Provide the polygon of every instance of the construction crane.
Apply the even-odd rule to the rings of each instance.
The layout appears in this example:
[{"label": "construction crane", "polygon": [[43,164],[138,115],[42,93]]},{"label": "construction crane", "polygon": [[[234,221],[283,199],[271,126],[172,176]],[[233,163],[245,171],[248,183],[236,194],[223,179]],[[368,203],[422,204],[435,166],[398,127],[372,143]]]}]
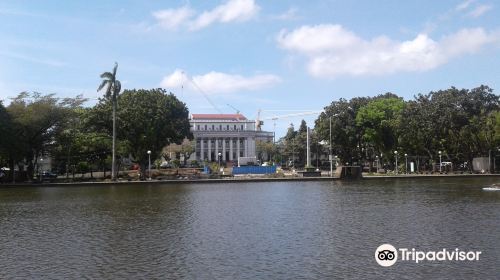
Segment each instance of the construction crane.
[{"label": "construction crane", "polygon": [[261,126],[265,123],[262,121],[267,120],[271,120],[275,121],[279,119],[283,119],[288,118],[300,116],[305,116],[310,115],[319,114],[324,111],[322,110],[315,110],[307,111],[299,113],[295,113],[282,115],[277,115],[270,117],[262,118],[260,117],[262,109],[261,111],[259,108],[256,121],[256,129],[257,131],[261,131]]},{"label": "construction crane", "polygon": [[191,84],[201,93],[212,107],[217,111],[222,114],[222,112],[212,101],[209,97],[207,93],[190,77],[183,71],[182,72],[182,73]]},{"label": "construction crane", "polygon": [[226,104],[227,106],[235,110],[236,112],[236,114],[240,114],[240,110],[239,110],[231,105],[230,104]]}]

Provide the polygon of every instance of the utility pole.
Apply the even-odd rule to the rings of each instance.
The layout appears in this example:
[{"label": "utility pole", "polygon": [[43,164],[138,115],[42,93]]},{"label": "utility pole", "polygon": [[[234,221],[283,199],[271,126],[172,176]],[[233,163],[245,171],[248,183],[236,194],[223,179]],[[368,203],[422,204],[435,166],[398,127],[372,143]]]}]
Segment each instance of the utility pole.
[{"label": "utility pole", "polygon": [[334,176],[333,175],[333,163],[332,146],[332,118],[330,115],[329,122],[329,136],[330,140],[329,141],[330,145],[329,150],[330,169],[330,177]]},{"label": "utility pole", "polygon": [[307,141],[306,140],[307,145],[306,154],[307,161],[306,163],[306,167],[310,167],[311,165],[310,150],[310,146],[309,131],[309,127],[307,127],[306,139]]}]

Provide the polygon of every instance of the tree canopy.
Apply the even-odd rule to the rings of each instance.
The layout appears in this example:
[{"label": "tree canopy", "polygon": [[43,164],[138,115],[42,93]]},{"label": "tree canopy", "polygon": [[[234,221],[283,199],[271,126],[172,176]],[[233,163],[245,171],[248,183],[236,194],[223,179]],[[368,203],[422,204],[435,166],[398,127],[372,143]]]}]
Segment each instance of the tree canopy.
[{"label": "tree canopy", "polygon": [[[143,168],[146,166],[148,159],[147,151],[151,151],[151,158],[158,158],[161,154],[162,148],[172,143],[181,144],[184,138],[192,138],[188,116],[189,112],[185,104],[177,99],[174,94],[168,93],[162,88],[147,90],[126,90],[117,98],[118,106],[117,116],[118,124],[118,129],[117,138],[127,147],[126,150]],[[92,121],[95,131],[104,131],[111,134],[110,118],[111,114],[111,105],[109,99],[103,99],[93,109]]]}]

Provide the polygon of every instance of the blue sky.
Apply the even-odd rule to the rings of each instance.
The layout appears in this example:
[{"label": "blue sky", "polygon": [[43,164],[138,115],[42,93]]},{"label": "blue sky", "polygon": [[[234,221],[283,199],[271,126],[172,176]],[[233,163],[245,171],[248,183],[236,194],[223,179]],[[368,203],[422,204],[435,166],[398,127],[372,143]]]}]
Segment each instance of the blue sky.
[{"label": "blue sky", "polygon": [[[410,100],[416,94],[450,87],[469,88],[485,84],[497,90],[500,85],[500,37],[499,2],[491,0],[442,1],[287,1],[233,0],[211,1],[21,1],[0,1],[0,97],[5,103],[22,91],[36,91],[65,97],[83,94],[91,106],[101,94],[96,92],[100,73],[111,70],[115,61],[119,62],[118,77],[126,89],[164,87],[186,102],[191,113],[234,113],[227,103],[238,109],[249,118],[255,118],[260,108],[263,118],[311,110],[320,110],[334,100],[359,96],[372,96],[390,91]],[[292,121],[296,126],[303,117],[312,124],[315,115],[284,119],[275,122],[277,135],[281,136]],[[263,129],[274,130],[272,121],[266,121]],[[218,109],[209,104],[206,95]]]}]

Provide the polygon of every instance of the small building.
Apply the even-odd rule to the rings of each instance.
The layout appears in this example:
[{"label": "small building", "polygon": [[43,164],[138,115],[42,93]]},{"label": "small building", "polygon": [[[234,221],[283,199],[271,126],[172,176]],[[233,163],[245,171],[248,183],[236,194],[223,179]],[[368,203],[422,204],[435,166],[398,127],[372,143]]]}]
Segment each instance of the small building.
[{"label": "small building", "polygon": [[269,142],[273,141],[274,132],[261,131],[257,126],[255,120],[250,120],[241,114],[192,114],[190,119],[191,131],[194,137],[195,145],[195,152],[191,157],[192,160],[203,161],[217,161],[220,153],[221,162],[236,162],[239,157],[256,157],[256,141],[265,141]]}]

